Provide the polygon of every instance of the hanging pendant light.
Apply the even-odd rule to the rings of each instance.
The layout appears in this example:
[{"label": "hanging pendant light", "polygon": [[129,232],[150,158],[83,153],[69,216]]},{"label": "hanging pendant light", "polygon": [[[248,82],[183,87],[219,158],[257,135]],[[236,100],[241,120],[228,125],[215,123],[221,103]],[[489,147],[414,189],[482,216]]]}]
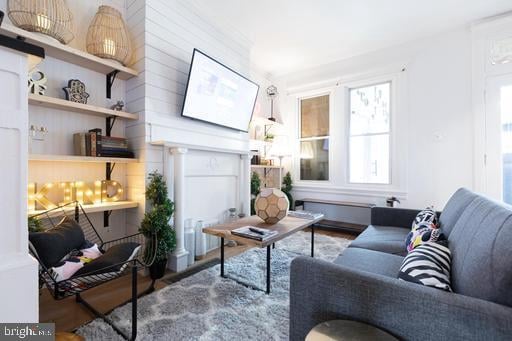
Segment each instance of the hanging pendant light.
[{"label": "hanging pendant light", "polygon": [[67,44],[74,38],[73,29],[73,16],[65,0],[8,0],[8,15],[12,23],[16,26],[22,29],[33,32],[38,32],[49,36],[56,39],[63,44]]},{"label": "hanging pendant light", "polygon": [[86,47],[88,52],[101,58],[116,60],[124,65],[129,63],[132,53],[132,49],[131,44],[126,26],[119,11],[109,6],[100,6],[99,9],[89,27],[86,39]]}]

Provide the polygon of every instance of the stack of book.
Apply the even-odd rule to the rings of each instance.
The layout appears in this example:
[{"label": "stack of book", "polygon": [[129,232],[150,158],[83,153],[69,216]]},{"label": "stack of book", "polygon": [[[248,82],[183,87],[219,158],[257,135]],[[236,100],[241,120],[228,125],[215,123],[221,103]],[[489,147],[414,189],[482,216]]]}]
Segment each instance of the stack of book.
[{"label": "stack of book", "polygon": [[100,128],[90,130],[86,133],[74,133],[74,145],[75,155],[85,156],[106,157],[112,157],[133,158],[134,156],[133,152],[129,151],[126,138],[103,136]]},{"label": "stack of book", "polygon": [[278,234],[278,232],[274,230],[270,230],[256,227],[252,226],[245,226],[238,228],[231,231],[231,234],[242,237],[256,240],[261,241],[263,241]]},{"label": "stack of book", "polygon": [[319,213],[308,211],[301,210],[298,210],[294,211],[290,211],[288,212],[288,216],[304,219],[313,220],[324,217],[323,216],[323,213]]}]

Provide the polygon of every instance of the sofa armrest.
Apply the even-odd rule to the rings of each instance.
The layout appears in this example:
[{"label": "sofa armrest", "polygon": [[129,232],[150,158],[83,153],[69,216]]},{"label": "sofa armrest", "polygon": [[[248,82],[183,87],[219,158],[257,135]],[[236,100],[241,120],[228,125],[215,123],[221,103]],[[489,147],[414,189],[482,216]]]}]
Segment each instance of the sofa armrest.
[{"label": "sofa armrest", "polygon": [[388,207],[371,207],[371,225],[392,226],[408,228],[411,228],[413,222],[416,216],[421,210],[413,209],[394,208]]},{"label": "sofa armrest", "polygon": [[290,294],[290,341],[303,340],[309,331],[318,323],[335,319],[347,319],[360,321],[380,328],[402,339],[411,340],[500,340],[509,339],[512,334],[512,308],[486,301],[419,285],[384,276],[356,270],[331,263],[306,257],[298,257],[291,263]]}]

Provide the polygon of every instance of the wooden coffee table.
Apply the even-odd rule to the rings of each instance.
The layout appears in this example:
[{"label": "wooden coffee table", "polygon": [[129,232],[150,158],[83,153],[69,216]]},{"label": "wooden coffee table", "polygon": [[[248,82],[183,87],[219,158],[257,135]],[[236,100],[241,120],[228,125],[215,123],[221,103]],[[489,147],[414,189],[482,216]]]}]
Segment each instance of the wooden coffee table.
[{"label": "wooden coffee table", "polygon": [[[224,239],[234,240],[249,246],[262,248],[267,247],[266,272],[266,293],[270,294],[271,272],[271,248],[275,247],[275,243],[291,235],[308,227],[311,227],[311,257],[314,257],[314,224],[323,219],[323,215],[315,219],[306,219],[287,216],[276,224],[266,224],[257,216],[252,216],[240,219],[231,223],[217,225],[203,228],[204,233],[216,236],[221,238],[221,268],[220,273],[221,277],[229,278],[247,286],[247,283],[243,283],[232,277],[227,276],[224,269]],[[260,241],[231,234],[232,229],[233,230],[245,226],[253,226],[279,232],[277,234],[263,241]],[[263,290],[261,289],[253,286],[254,289]]]}]

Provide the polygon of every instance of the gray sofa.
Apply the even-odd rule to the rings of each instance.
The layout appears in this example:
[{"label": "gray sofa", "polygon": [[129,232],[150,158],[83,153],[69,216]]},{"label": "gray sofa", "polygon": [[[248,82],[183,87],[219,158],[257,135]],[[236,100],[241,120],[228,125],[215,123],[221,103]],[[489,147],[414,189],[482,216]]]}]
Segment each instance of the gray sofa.
[{"label": "gray sofa", "polygon": [[309,331],[318,323],[334,319],[347,319],[365,322],[387,331],[401,339],[410,340],[512,340],[512,208],[490,200],[465,189],[459,189],[449,200],[439,218],[442,229],[448,239],[452,257],[452,268],[451,277],[453,292],[448,292],[396,279],[405,253],[405,238],[418,211],[406,209],[376,207],[372,209],[370,226],[332,263],[306,257],[298,257],[291,263],[290,305],[290,340],[303,340]]}]

